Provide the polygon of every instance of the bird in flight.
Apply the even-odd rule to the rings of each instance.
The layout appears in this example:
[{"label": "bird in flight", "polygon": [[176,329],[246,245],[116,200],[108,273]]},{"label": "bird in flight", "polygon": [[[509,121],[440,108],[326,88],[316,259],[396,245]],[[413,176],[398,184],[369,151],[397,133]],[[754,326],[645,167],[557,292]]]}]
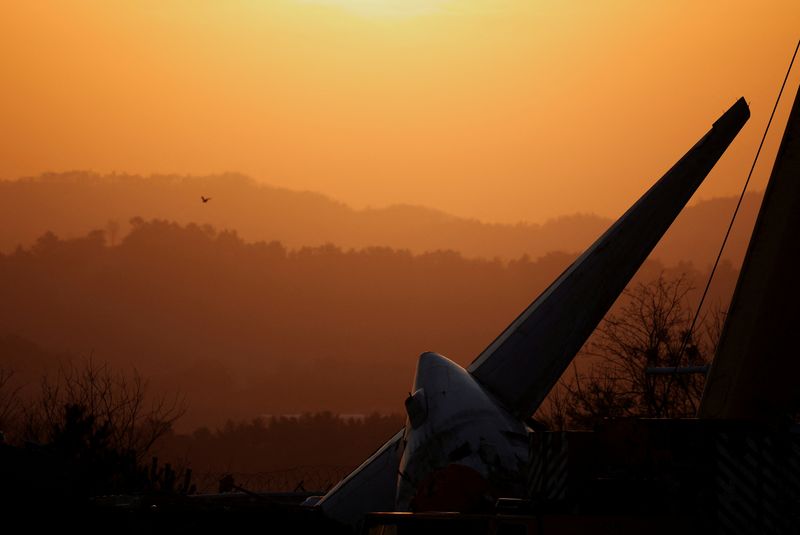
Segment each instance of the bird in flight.
[{"label": "bird in flight", "polygon": [[201,196],[201,200],[203,203],[207,203],[212,198],[208,197]]}]

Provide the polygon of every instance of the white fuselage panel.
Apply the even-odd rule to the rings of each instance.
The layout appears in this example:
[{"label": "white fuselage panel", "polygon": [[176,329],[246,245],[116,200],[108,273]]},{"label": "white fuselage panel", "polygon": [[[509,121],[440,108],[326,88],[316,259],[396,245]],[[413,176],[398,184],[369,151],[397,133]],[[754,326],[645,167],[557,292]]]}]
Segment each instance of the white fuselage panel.
[{"label": "white fuselage panel", "polygon": [[437,353],[425,353],[420,356],[412,394],[406,402],[409,415],[404,437],[405,445],[399,468],[396,507],[398,511],[425,510],[424,500],[417,494],[421,492],[440,493],[443,485],[468,485],[472,483],[466,480],[482,478],[486,485],[473,485],[484,493],[520,485],[528,451],[527,442],[529,428],[496,402],[465,369]]}]

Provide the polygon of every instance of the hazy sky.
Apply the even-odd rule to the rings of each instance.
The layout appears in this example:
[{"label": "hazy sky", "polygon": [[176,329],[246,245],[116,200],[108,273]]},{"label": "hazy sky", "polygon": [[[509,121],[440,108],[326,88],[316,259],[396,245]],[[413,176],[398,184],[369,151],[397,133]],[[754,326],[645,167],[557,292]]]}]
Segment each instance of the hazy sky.
[{"label": "hazy sky", "polygon": [[[681,156],[740,95],[750,100],[753,118],[701,190],[700,197],[738,193],[800,32],[800,1],[700,1],[374,0],[34,0],[5,3],[0,21],[0,178],[74,169],[108,172],[203,174],[238,170],[275,185],[323,192],[357,207],[404,203],[422,204],[490,221],[539,221],[564,213],[587,210],[614,217]],[[785,116],[779,120],[754,187],[762,187]],[[786,112],[800,79],[798,64],[783,107]]]}]

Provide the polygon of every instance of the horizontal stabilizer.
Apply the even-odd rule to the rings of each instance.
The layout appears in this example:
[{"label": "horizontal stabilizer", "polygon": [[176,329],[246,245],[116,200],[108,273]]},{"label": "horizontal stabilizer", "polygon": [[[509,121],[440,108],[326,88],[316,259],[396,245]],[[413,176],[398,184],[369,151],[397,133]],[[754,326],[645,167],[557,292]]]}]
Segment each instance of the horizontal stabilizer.
[{"label": "horizontal stabilizer", "polygon": [[355,525],[367,511],[394,511],[397,488],[397,477],[401,452],[399,451],[405,430],[401,430],[350,474],[329,491],[318,504],[326,516],[348,525]]},{"label": "horizontal stabilizer", "polygon": [[649,254],[735,137],[749,117],[749,108],[742,97],[715,122],[711,130],[697,143],[585,252],[568,268],[469,366],[468,371],[510,410],[521,417],[527,417],[535,411]]}]

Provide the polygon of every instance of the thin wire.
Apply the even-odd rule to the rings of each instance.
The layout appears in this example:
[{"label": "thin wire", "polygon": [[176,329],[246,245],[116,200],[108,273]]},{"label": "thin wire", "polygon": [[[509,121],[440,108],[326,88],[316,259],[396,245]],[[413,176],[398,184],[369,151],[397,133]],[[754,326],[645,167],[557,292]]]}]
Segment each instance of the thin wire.
[{"label": "thin wire", "polygon": [[676,370],[678,366],[688,343],[689,338],[694,331],[700,313],[722,255],[749,184],[754,170],[773,119],[799,49],[800,49],[800,41],[798,41],[772,111],[749,172],[718,253],[689,329],[685,335],[678,356],[676,363]]}]

